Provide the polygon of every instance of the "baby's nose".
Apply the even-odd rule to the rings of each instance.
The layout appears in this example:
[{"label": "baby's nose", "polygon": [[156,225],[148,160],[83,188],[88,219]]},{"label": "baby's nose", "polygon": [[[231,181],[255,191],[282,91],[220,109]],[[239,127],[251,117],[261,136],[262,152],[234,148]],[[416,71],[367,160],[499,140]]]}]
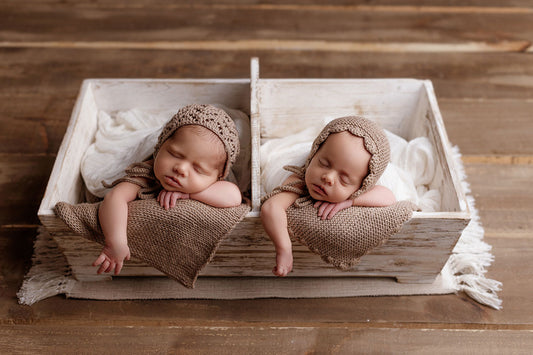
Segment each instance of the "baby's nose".
[{"label": "baby's nose", "polygon": [[187,169],[184,163],[179,163],[174,165],[174,169],[173,170],[180,175],[185,176],[187,175]]},{"label": "baby's nose", "polygon": [[326,184],[331,185],[333,182],[333,177],[331,173],[327,173],[322,176],[322,179]]}]

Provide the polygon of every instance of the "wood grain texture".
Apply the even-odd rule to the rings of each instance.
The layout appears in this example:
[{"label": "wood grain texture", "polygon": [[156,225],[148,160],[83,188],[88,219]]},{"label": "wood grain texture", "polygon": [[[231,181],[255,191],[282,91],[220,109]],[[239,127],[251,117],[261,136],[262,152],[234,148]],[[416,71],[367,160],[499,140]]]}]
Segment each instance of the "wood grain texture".
[{"label": "wood grain texture", "polygon": [[[5,14],[3,26],[6,30],[0,32],[0,41],[9,38],[9,42],[32,42],[36,44],[49,41],[64,43],[114,41],[123,43],[139,41],[147,43],[187,41],[200,44],[207,39],[214,41],[256,40],[303,40],[336,42],[393,43],[425,43],[430,46],[436,43],[466,43],[470,42],[491,43],[514,41],[524,41],[523,46],[509,51],[520,51],[526,49],[533,34],[527,25],[533,17],[533,12],[524,11],[479,11],[475,12],[448,11],[444,8],[427,7],[433,11],[417,11],[413,8],[399,7],[383,8],[356,6],[323,7],[303,6],[206,6],[185,4],[169,6],[164,4],[139,7],[125,6],[71,7],[59,3],[53,4],[34,3],[30,8],[3,4],[0,11]],[[499,31],[492,23],[498,23],[506,32]]]},{"label": "wood grain texture", "polygon": [[463,155],[510,156],[531,156],[533,151],[533,121],[532,117],[533,109],[533,101],[527,100],[503,99],[454,99],[440,98],[439,104],[445,123],[449,138],[453,145],[458,145]]},{"label": "wood grain texture", "polygon": [[[399,232],[391,237],[386,244],[369,252],[355,268],[344,271],[340,271],[323,262],[318,255],[311,253],[308,248],[293,240],[295,264],[291,277],[332,277],[365,276],[396,277],[400,283],[432,283],[446,262],[459,236],[459,230],[465,227],[467,222],[461,219],[417,218],[406,223]],[[233,277],[253,276],[273,277],[271,270],[274,265],[275,253],[271,242],[264,232],[258,218],[247,218],[228,236],[222,242],[213,259],[201,272],[200,276]],[[98,244],[87,241],[79,236],[69,235],[69,231],[64,231],[54,238],[65,255],[76,278],[83,281],[92,281],[108,279],[110,275],[95,275],[95,268],[90,266],[102,249]],[[126,263],[119,277],[142,276],[163,276],[160,272],[137,260]]]},{"label": "wood grain texture", "polygon": [[444,9],[441,11],[482,11],[486,8],[496,11],[500,9],[528,9],[531,4],[528,0],[508,0],[503,3],[499,0],[433,0],[430,7],[425,0],[373,0],[370,5],[368,0],[356,0],[352,1],[340,0],[331,0],[326,3],[322,0],[292,0],[289,4],[284,0],[197,0],[192,3],[186,0],[176,1],[170,3],[165,0],[118,0],[110,3],[105,0],[19,0],[17,4],[31,5],[36,3],[58,5],[67,5],[71,7],[79,7],[83,8],[112,6],[123,7],[141,8],[152,5],[163,8],[168,7],[207,7],[211,8],[219,6],[226,7],[280,7],[287,6],[301,8],[311,6],[325,10],[331,7],[348,7],[380,10],[383,7],[387,8],[392,7],[395,11],[404,8],[408,11],[418,12],[430,8]]},{"label": "wood grain texture", "polygon": [[0,225],[35,224],[39,223],[36,214],[40,202],[38,196],[44,194],[45,188],[54,159],[50,156],[40,155],[0,154],[0,165],[1,169],[0,182],[0,188],[4,197],[0,201]]},{"label": "wood grain texture", "polygon": [[[233,51],[185,50],[129,50],[90,48],[86,49],[57,48],[0,48],[0,75],[4,78],[0,83],[0,96],[28,94],[41,95],[56,94],[60,97],[71,98],[76,95],[84,78],[249,78],[249,59],[257,55],[261,61],[261,78],[411,78],[432,80],[438,98],[532,99],[533,95],[532,79],[533,75],[533,65],[528,55],[520,53],[454,53],[448,56],[441,53],[386,53],[364,52],[355,54],[342,52],[254,50]],[[38,77],[39,85],[33,84]]]},{"label": "wood grain texture", "polygon": [[466,167],[476,204],[480,210],[481,219],[486,228],[495,233],[499,232],[504,233],[508,231],[529,231],[533,229],[533,190],[530,185],[533,174],[533,165],[510,165],[468,164]]},{"label": "wood grain texture", "polygon": [[[257,354],[290,353],[357,353],[363,348],[370,353],[383,353],[394,352],[400,349],[411,349],[410,353],[423,354],[430,352],[455,352],[459,341],[464,352],[481,352],[485,354],[499,354],[503,353],[527,354],[527,349],[533,345],[533,341],[529,331],[516,331],[500,332],[492,330],[467,330],[400,329],[392,333],[389,328],[356,328],[340,326],[322,327],[307,326],[297,327],[279,327],[268,324],[220,327],[212,326],[133,327],[129,328],[112,326],[101,327],[93,330],[86,327],[34,326],[29,329],[23,326],[0,326],[0,346],[8,347],[19,353],[25,353],[28,349],[40,353],[78,354],[77,347],[90,348],[93,353],[111,352],[115,354],[150,353],[209,354],[216,348],[218,354],[252,353]],[[95,336],[99,339],[98,343],[92,343]],[[416,339],[417,346],[411,346]],[[135,339],[135,344],[130,343]]]}]

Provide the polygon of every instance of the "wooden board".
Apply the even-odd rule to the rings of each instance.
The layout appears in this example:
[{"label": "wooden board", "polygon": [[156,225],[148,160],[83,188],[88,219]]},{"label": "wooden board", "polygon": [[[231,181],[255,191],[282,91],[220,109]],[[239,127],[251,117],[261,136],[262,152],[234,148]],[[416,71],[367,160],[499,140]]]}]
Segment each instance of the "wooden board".
[{"label": "wooden board", "polygon": [[[8,48],[0,46],[0,74],[4,77],[0,84],[0,95],[7,93],[12,96],[25,94],[44,95],[48,96],[52,93],[67,99],[77,96],[82,80],[89,78],[248,78],[250,57],[257,56],[261,58],[261,77],[266,78],[412,78],[432,80],[439,100],[444,98],[533,99],[533,87],[529,84],[533,73],[533,64],[527,54],[518,52],[504,53],[488,53],[481,51],[476,53],[454,52],[448,55],[438,52],[404,52],[388,53],[369,51],[359,53],[307,51],[296,48],[289,50],[264,50],[214,51],[207,48],[194,50],[156,50],[157,56],[149,46],[136,49],[72,48],[59,45],[51,48],[28,47]],[[38,87],[31,81],[31,77],[40,78]]]},{"label": "wooden board", "polygon": [[[533,32],[528,25],[532,15],[527,7],[504,11],[489,11],[480,6],[478,10],[462,11],[460,7],[426,7],[400,6],[382,9],[374,6],[327,5],[311,6],[287,4],[229,3],[217,6],[185,3],[168,4],[161,1],[154,4],[144,1],[133,5],[127,2],[107,4],[101,2],[97,8],[92,2],[84,1],[71,6],[60,3],[34,3],[29,7],[20,7],[10,3],[1,5],[0,11],[5,14],[4,25],[10,29],[9,40],[17,42],[33,42],[42,45],[49,41],[76,43],[87,41],[93,42],[112,43],[119,46],[133,42],[143,42],[155,46],[162,42],[184,43],[187,49],[195,49],[195,45],[207,42],[222,48],[231,48],[240,40],[244,42],[239,47],[252,48],[263,40],[273,42],[266,48],[272,50],[282,45],[285,39],[291,42],[306,41],[316,41],[315,48],[326,48],[333,42],[366,42],[374,49],[384,42],[410,42],[431,45],[472,42],[489,42],[497,46],[498,42],[520,41],[519,49],[527,46]],[[312,31],[302,31],[301,28],[312,28]],[[499,31],[500,25],[505,31]],[[107,36],[112,31],[113,37]]]},{"label": "wooden board", "polygon": [[[499,354],[503,353],[524,354],[533,346],[533,340],[528,330],[507,331],[459,329],[455,330],[425,329],[400,329],[391,333],[390,327],[371,328],[336,325],[328,327],[319,327],[311,325],[297,326],[274,326],[270,324],[210,326],[161,326],[131,327],[107,326],[94,329],[78,326],[34,326],[29,329],[21,325],[0,326],[0,346],[22,353],[28,349],[40,353],[78,354],[77,348],[90,348],[93,353],[111,352],[115,354],[148,353],[148,352],[190,354],[209,353],[216,349],[218,354],[252,353],[257,354],[290,353],[356,353],[362,350],[369,353],[380,352],[396,352],[400,349],[411,349],[410,353],[441,353],[458,352],[457,346],[460,342],[460,351],[467,353]],[[416,341],[416,349],[412,349],[412,344]],[[93,342],[94,337],[98,337],[98,343]]]}]

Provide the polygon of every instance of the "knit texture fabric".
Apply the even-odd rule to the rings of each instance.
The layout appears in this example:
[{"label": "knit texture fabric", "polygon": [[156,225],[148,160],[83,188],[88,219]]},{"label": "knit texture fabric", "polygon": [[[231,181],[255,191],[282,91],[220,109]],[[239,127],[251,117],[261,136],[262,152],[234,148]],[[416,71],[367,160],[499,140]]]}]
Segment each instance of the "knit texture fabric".
[{"label": "knit texture fabric", "polygon": [[358,264],[361,257],[373,249],[382,245],[394,234],[398,232],[403,224],[411,218],[413,210],[418,208],[409,201],[401,201],[387,207],[362,207],[354,206],[340,211],[330,220],[322,220],[317,215],[317,209],[311,204],[300,207],[293,205],[287,209],[288,228],[289,234],[322,258],[326,262],[341,270],[346,270]]},{"label": "knit texture fabric", "polygon": [[234,122],[224,110],[210,105],[192,104],[182,108],[167,122],[160,135],[157,143],[154,149],[153,157],[155,158],[164,142],[175,133],[175,131],[181,127],[188,125],[199,125],[208,129],[218,136],[223,143],[227,158],[222,176],[223,179],[229,174],[231,166],[234,164],[240,151],[239,134]]},{"label": "knit texture fabric", "polygon": [[[243,204],[237,207],[227,208],[215,208],[194,200],[178,200],[175,207],[168,210],[163,209],[155,199],[134,200],[128,204],[128,222],[127,227],[128,243],[131,255],[150,265],[189,288],[193,288],[200,271],[213,257],[221,241],[250,210],[249,206]],[[56,205],[55,212],[72,230],[81,236],[104,245],[105,241],[98,219],[98,209],[101,203],[83,203],[75,205],[61,202]]]},{"label": "knit texture fabric", "polygon": [[360,116],[349,116],[336,119],[327,124],[314,141],[310,153],[304,166],[304,170],[306,170],[315,154],[319,149],[322,143],[333,133],[337,133],[347,131],[356,136],[363,138],[366,150],[372,155],[369,164],[369,173],[363,181],[360,188],[351,196],[351,200],[367,191],[375,185],[387,166],[390,160],[390,148],[388,140],[382,128],[376,123],[370,120]]}]

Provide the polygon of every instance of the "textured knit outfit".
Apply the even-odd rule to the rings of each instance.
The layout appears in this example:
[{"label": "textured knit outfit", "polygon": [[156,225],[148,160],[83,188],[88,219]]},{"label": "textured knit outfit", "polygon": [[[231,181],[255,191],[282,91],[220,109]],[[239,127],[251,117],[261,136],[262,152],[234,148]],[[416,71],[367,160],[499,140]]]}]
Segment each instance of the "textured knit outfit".
[{"label": "textured knit outfit", "polygon": [[288,233],[315,253],[319,254],[323,260],[340,269],[347,269],[353,267],[359,262],[361,257],[372,249],[385,243],[389,237],[399,231],[404,222],[410,219],[417,206],[407,201],[401,201],[386,207],[362,207],[354,206],[340,211],[331,219],[322,220],[317,214],[317,209],[313,206],[314,202],[305,186],[305,173],[312,159],[321,146],[331,134],[347,131],[355,136],[363,138],[365,148],[371,155],[368,168],[369,172],[363,181],[360,188],[351,195],[349,199],[353,199],[373,188],[383,173],[390,159],[390,150],[388,141],[384,132],[378,124],[359,116],[349,116],[333,120],[324,128],[314,141],[309,155],[303,167],[286,166],[285,169],[294,173],[299,180],[275,188],[271,193],[264,197],[263,201],[281,192],[291,192],[301,195],[287,210]]},{"label": "textured knit outfit", "polygon": [[[155,199],[161,189],[159,181],[155,178],[152,161],[133,164],[125,170],[126,176],[112,183],[112,187],[121,182],[129,182],[140,186],[137,199],[128,204],[128,222],[127,226],[128,244],[131,254],[180,282],[186,286],[192,288],[200,271],[213,257],[221,241],[244,217],[250,209],[246,204],[230,208],[216,208],[191,199],[178,200],[175,207],[165,211]],[[213,106],[193,104],[182,108],[164,127],[155,146],[153,155],[154,161],[164,142],[180,128],[187,125],[200,125],[215,133],[223,143],[227,158],[223,170],[222,178],[227,176],[239,153],[239,141],[237,129],[229,116],[222,110]],[[89,239],[104,244],[105,240],[98,219],[99,203],[85,203],[74,205],[61,202],[56,205],[56,213],[75,232]]]}]

